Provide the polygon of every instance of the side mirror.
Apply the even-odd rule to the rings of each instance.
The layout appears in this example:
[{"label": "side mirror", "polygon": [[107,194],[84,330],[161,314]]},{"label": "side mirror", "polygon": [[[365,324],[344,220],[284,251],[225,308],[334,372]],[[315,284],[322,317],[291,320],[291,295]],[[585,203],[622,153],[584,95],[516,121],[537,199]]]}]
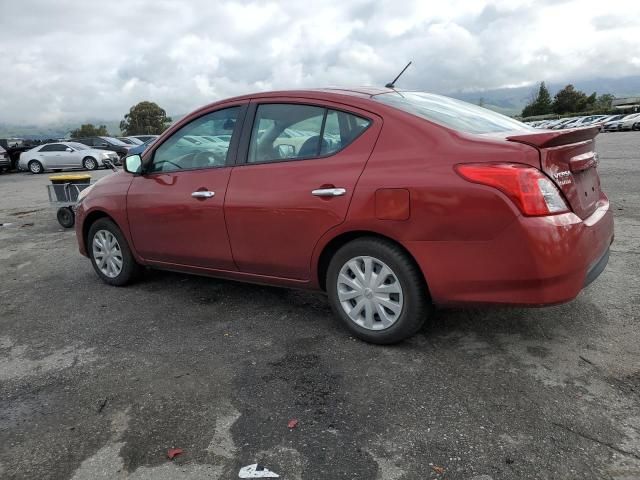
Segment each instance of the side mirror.
[{"label": "side mirror", "polygon": [[64,150],[67,152],[73,152],[74,150],[72,148],[68,147]]},{"label": "side mirror", "polygon": [[295,156],[295,148],[293,145],[287,144],[279,144],[277,148],[279,157],[280,159],[289,158]]},{"label": "side mirror", "polygon": [[131,155],[124,158],[124,169],[129,173],[136,174],[140,174],[141,171],[142,161],[141,157],[138,155]]},{"label": "side mirror", "polygon": [[108,147],[109,145],[105,142],[101,143],[100,142],[99,146],[104,147]]}]

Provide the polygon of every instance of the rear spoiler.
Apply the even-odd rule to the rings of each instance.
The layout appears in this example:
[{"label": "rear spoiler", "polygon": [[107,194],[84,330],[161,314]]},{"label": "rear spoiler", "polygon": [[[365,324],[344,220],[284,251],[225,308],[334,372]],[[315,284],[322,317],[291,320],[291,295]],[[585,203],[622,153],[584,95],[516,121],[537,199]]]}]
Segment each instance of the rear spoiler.
[{"label": "rear spoiler", "polygon": [[538,133],[530,133],[505,137],[510,141],[531,145],[540,148],[546,148],[577,143],[590,140],[596,137],[600,131],[600,126],[593,126],[581,128],[553,131],[548,131],[542,130]]}]

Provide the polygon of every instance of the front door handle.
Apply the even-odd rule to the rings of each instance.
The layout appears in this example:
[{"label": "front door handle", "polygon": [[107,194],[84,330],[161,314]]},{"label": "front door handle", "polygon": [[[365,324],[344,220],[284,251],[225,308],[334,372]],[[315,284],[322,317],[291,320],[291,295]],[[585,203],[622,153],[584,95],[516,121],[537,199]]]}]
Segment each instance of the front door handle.
[{"label": "front door handle", "polygon": [[195,191],[190,195],[194,198],[206,199],[209,198],[214,197],[215,193],[216,192],[208,191]]},{"label": "front door handle", "polygon": [[343,188],[322,188],[311,191],[312,195],[322,197],[332,197],[345,195],[347,189]]}]

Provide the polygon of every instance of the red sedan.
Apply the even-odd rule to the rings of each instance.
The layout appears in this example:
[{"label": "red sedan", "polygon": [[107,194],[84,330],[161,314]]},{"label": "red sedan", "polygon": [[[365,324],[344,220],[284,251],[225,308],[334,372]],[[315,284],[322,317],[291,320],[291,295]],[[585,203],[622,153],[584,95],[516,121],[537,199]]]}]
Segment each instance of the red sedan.
[{"label": "red sedan", "polygon": [[600,187],[594,138],[599,127],[557,131],[537,130],[489,110],[445,97],[424,93],[362,88],[272,92],[233,98],[200,108],[167,130],[142,156],[128,156],[124,170],[104,178],[82,193],[77,209],[76,233],[81,253],[90,258],[96,272],[106,283],[119,286],[131,282],[145,266],[244,281],[325,290],[335,312],[355,336],[374,343],[393,343],[409,337],[420,329],[433,305],[496,304],[540,306],[570,301],[605,268],[613,236],[613,219],[607,198]]}]

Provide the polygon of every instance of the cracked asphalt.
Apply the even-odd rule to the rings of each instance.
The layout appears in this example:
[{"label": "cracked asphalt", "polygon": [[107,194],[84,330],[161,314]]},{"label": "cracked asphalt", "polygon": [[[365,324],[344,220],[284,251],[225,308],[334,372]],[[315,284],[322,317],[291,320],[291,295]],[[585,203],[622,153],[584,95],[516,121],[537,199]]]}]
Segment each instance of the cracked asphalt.
[{"label": "cracked asphalt", "polygon": [[[243,465],[259,462],[285,479],[483,480],[514,479],[640,479],[640,132],[604,133],[597,138],[603,187],[611,200],[616,219],[616,236],[609,265],[600,278],[570,304],[540,309],[465,309],[437,311],[422,332],[409,341],[390,347],[372,346],[353,339],[333,318],[324,295],[153,271],[132,287],[116,288],[101,284],[88,260],[78,255],[74,232],[60,228],[46,198],[47,176],[24,173],[0,175],[0,223],[10,223],[0,228],[0,479],[233,479]],[[165,453],[174,446],[185,452],[170,462]],[[286,427],[292,417],[300,422],[294,430]]]}]

